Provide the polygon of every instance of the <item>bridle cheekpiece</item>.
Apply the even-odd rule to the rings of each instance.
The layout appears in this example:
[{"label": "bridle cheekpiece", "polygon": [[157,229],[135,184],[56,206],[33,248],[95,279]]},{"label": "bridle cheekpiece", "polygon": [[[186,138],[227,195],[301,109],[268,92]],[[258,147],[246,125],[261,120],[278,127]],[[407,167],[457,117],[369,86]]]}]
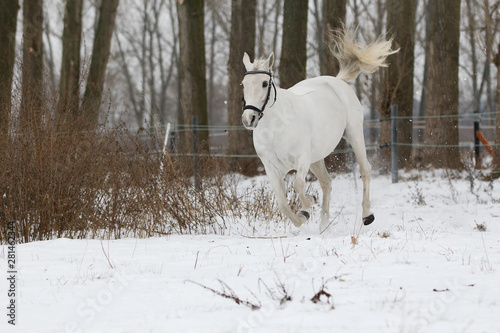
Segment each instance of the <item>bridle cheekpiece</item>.
[{"label": "bridle cheekpiece", "polygon": [[271,87],[273,87],[274,91],[274,97],[273,106],[276,101],[276,87],[275,87],[271,71],[255,70],[253,71],[248,71],[244,74],[246,75],[257,74],[264,74],[269,75],[268,91],[267,94],[266,99],[263,105],[260,109],[258,107],[251,105],[247,105],[245,100],[243,96],[242,100],[244,104],[243,109],[243,111],[249,109],[258,112],[259,116],[259,121],[263,116],[263,114],[267,104],[270,98],[271,91]]}]

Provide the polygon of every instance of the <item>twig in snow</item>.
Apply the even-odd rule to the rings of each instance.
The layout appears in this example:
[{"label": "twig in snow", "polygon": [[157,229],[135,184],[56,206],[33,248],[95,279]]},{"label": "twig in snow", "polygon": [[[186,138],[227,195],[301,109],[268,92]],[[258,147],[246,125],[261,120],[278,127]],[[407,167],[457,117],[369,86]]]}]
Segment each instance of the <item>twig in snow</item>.
[{"label": "twig in snow", "polygon": [[218,281],[222,288],[222,290],[220,291],[214,289],[194,281],[190,280],[186,280],[186,282],[190,282],[210,291],[219,296],[229,299],[233,300],[236,304],[248,306],[253,310],[257,310],[261,308],[261,304],[253,293],[252,294],[257,300],[259,304],[253,303],[247,300],[243,300],[237,296],[233,289],[224,282],[218,278],[217,282]]},{"label": "twig in snow", "polygon": [[198,251],[196,255],[196,261],[195,259],[194,269],[196,269],[198,260],[198,256],[200,251]]},{"label": "twig in snow", "polygon": [[[280,306],[287,302],[292,300],[292,297],[291,297],[286,289],[285,284],[280,280],[278,276],[276,277],[277,281],[274,283],[276,283],[277,291],[270,288],[267,285],[260,277],[258,281],[259,288],[261,283],[264,287],[265,287],[267,291],[267,295],[272,299],[280,302]],[[276,295],[279,291],[280,295]]]},{"label": "twig in snow", "polygon": [[[342,213],[344,206],[342,206],[341,210],[339,212],[330,222],[324,229],[320,231],[320,234],[323,234],[330,226],[341,213]],[[336,225],[338,223],[337,221]]]},{"label": "twig in snow", "polygon": [[104,254],[107,260],[108,264],[111,269],[115,268],[114,267],[111,261],[110,262],[109,253],[109,239],[108,242],[108,253],[106,253],[105,248],[104,250],[102,239],[101,240],[101,247]]}]

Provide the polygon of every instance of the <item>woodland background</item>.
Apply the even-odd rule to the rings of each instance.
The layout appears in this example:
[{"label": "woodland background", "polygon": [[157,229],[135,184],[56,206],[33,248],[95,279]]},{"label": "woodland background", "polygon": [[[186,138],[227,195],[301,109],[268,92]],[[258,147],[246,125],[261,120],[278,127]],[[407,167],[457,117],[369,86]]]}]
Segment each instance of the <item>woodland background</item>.
[{"label": "woodland background", "polygon": [[[307,77],[336,74],[336,64],[327,45],[327,32],[340,26],[342,21],[351,27],[360,26],[356,33],[362,43],[371,42],[381,34],[394,39],[394,48],[401,48],[400,52],[389,58],[390,67],[373,75],[362,75],[353,86],[366,109],[367,119],[388,118],[391,104],[399,104],[401,117],[398,130],[401,141],[401,167],[412,167],[422,159],[439,167],[458,167],[457,148],[428,147],[425,154],[416,153],[410,144],[418,142],[434,145],[459,145],[457,123],[461,118],[425,118],[425,134],[413,133],[411,117],[438,116],[477,112],[484,126],[494,124],[498,102],[500,35],[499,2],[490,0],[420,1],[369,0],[235,1],[224,0],[190,1],[158,0],[63,1],[47,0],[10,0],[2,2],[1,79],[1,132],[16,131],[24,124],[44,121],[27,110],[47,99],[56,99],[52,117],[83,114],[92,123],[105,122],[109,127],[122,120],[133,129],[169,123],[181,126],[191,124],[191,115],[197,115],[201,126],[211,125],[211,131],[201,131],[201,139],[207,141],[211,132],[213,147],[229,144],[231,154],[249,154],[253,152],[249,133],[231,128],[228,139],[216,126],[240,126],[241,93],[239,85],[244,70],[241,63],[242,53],[246,51],[253,57],[266,57],[272,52],[276,53],[275,76],[281,87],[286,88]],[[372,125],[367,131],[368,142],[389,143],[388,122],[383,122],[379,132]],[[190,137],[178,139],[182,151],[188,150]],[[432,158],[437,150],[449,158]],[[492,127],[488,138],[496,142]]]}]

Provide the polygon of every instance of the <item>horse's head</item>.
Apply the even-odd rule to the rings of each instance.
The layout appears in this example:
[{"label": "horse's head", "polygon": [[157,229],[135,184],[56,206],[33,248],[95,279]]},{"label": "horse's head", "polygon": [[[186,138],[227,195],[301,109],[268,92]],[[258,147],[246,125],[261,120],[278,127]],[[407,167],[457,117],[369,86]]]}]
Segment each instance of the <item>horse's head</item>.
[{"label": "horse's head", "polygon": [[[251,130],[255,129],[260,119],[262,118],[264,110],[270,98],[272,86],[276,90],[272,78],[272,68],[274,60],[274,54],[272,53],[267,59],[263,60],[256,59],[252,64],[247,53],[244,53],[243,62],[247,71],[241,84],[243,91],[243,98],[244,104],[242,118],[243,125],[248,129]],[[273,92],[275,97],[276,95],[276,91]]]}]

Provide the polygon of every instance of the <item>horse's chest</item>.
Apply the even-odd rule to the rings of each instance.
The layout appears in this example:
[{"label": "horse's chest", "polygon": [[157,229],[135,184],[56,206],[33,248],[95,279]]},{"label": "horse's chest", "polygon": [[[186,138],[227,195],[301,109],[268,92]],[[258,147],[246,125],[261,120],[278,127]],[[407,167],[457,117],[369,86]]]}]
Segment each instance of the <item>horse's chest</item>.
[{"label": "horse's chest", "polygon": [[305,147],[304,142],[302,142],[295,137],[287,139],[282,136],[276,136],[271,132],[261,131],[261,133],[254,133],[254,145],[257,153],[263,162],[265,164],[270,163],[281,169],[291,170],[296,168],[298,155],[304,152]]}]

